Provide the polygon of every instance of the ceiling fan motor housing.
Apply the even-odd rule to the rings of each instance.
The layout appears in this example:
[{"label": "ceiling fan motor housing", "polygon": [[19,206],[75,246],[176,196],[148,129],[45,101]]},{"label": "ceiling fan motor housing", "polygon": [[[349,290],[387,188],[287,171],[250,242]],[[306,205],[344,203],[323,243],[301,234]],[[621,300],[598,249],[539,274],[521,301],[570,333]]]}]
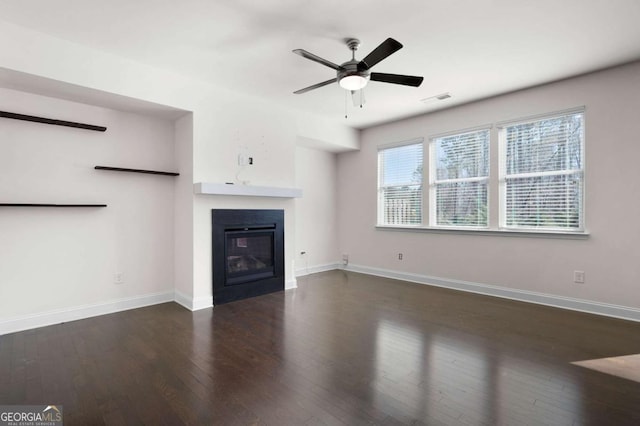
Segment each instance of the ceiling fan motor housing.
[{"label": "ceiling fan motor housing", "polygon": [[337,72],[337,76],[338,80],[342,80],[344,78],[350,76],[358,76],[364,78],[368,80],[370,76],[370,70],[364,70],[358,69],[358,65],[360,61],[354,59],[341,64],[341,68]]},{"label": "ceiling fan motor housing", "polygon": [[[337,70],[337,80],[342,87],[351,90],[356,90],[365,86],[370,78],[370,71],[367,69],[362,69],[359,61],[355,59],[355,53],[360,45],[360,39],[352,38],[345,41],[352,53],[352,59],[340,65],[340,69]],[[355,77],[344,81],[342,80],[348,77]]]}]

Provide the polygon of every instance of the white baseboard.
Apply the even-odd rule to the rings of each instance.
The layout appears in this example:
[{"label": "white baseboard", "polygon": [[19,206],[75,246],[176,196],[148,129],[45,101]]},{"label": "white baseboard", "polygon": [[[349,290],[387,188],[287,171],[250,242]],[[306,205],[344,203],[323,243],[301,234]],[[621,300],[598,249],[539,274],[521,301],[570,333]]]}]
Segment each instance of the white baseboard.
[{"label": "white baseboard", "polygon": [[26,315],[12,318],[5,320],[0,320],[0,335],[66,322],[138,308],[168,302],[174,301],[174,292],[162,292],[114,300],[106,302],[84,305],[70,308],[54,310],[31,315]]},{"label": "white baseboard", "polygon": [[[211,296],[200,297],[195,299],[191,296],[189,296],[177,290],[176,289],[174,298],[175,302],[179,304],[189,310],[194,311],[213,307],[213,301]],[[297,281],[294,279],[285,282],[285,290],[293,289],[297,288]]]},{"label": "white baseboard", "polygon": [[285,283],[285,290],[293,289],[297,288],[297,281],[294,277],[294,279],[288,280]]},{"label": "white baseboard", "polygon": [[[337,269],[341,269],[371,275],[481,294],[601,315],[640,322],[640,309],[585,300],[508,288],[480,283],[443,278],[350,264],[345,266],[339,263],[320,265],[296,271],[296,276],[300,276]],[[0,320],[0,335],[66,322],[174,301],[192,311],[213,307],[211,297],[194,298],[177,291],[137,296],[81,306]],[[297,280],[286,280],[285,290],[297,288]]]},{"label": "white baseboard", "polygon": [[640,309],[635,308],[592,301],[529,291],[479,283],[422,275],[350,264],[343,269],[349,271],[429,285],[475,293],[561,308],[640,322]]},{"label": "white baseboard", "polygon": [[212,300],[212,296],[207,296],[195,298],[192,296],[187,295],[175,289],[174,295],[175,302],[192,311],[209,308],[213,306]]},{"label": "white baseboard", "polygon": [[193,308],[194,303],[193,302],[193,297],[185,294],[175,289],[174,294],[174,301],[189,310],[191,311],[195,310]]},{"label": "white baseboard", "polygon": [[337,262],[335,263],[325,264],[302,268],[296,270],[295,273],[296,277],[300,277],[316,273],[328,271],[342,268],[342,263]]},{"label": "white baseboard", "polygon": [[193,305],[191,310],[194,311],[213,307],[213,300],[212,296],[203,296],[205,297],[200,297],[193,299]]}]

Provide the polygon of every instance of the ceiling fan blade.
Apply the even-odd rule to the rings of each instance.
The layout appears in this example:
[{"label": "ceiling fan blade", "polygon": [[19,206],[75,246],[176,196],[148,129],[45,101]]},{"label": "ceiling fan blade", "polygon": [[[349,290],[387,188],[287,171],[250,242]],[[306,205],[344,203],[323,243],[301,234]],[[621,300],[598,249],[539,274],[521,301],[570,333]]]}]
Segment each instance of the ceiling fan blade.
[{"label": "ceiling fan blade", "polygon": [[339,79],[336,78],[329,80],[301,89],[294,92],[292,93],[297,94],[301,94],[324,86],[339,81],[337,80]]},{"label": "ceiling fan blade", "polygon": [[358,65],[358,69],[363,70],[369,69],[378,63],[403,47],[404,46],[393,38],[388,38],[383,42],[365,57]]},{"label": "ceiling fan blade", "polygon": [[303,57],[319,63],[331,68],[335,70],[340,70],[343,68],[338,65],[318,56],[311,53],[303,49],[294,49],[292,52],[299,55]]},{"label": "ceiling fan blade", "polygon": [[370,81],[376,81],[404,85],[416,87],[419,87],[423,81],[423,77],[403,75],[392,74],[382,73],[370,73]]}]

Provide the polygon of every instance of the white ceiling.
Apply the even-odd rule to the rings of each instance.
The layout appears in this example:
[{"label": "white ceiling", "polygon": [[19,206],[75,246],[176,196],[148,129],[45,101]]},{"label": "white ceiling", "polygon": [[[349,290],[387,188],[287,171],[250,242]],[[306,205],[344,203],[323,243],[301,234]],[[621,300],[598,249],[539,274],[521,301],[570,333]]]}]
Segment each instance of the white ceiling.
[{"label": "white ceiling", "polygon": [[[332,117],[356,128],[361,128],[640,59],[640,0],[626,0],[334,0],[108,0],[0,0],[0,19],[57,37],[228,87],[240,87],[245,91],[300,109]],[[291,53],[291,49],[302,48],[338,64],[351,58],[343,39],[356,36],[363,42],[356,56],[359,60],[389,36],[404,44],[404,48],[375,66],[373,71],[424,76],[424,83],[418,88],[371,82],[365,90],[366,103],[363,109],[354,108],[349,98],[346,121],[344,91],[336,83],[298,96],[293,91],[335,77],[334,70]],[[452,99],[425,103],[419,100],[450,91]]]}]

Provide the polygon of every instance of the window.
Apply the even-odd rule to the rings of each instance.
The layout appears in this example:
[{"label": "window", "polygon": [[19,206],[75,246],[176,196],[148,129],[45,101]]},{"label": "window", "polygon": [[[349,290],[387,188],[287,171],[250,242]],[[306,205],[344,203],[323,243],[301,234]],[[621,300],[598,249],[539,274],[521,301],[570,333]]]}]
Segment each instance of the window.
[{"label": "window", "polygon": [[430,177],[430,221],[433,226],[476,227],[488,227],[488,221],[489,144],[490,140],[490,129],[481,130],[433,138],[430,144],[431,170]]},{"label": "window", "polygon": [[501,197],[501,226],[505,228],[521,229],[570,230],[583,230],[583,181],[584,111],[537,120],[510,124],[500,129],[501,153],[501,171],[500,175]]},{"label": "window", "polygon": [[[410,226],[416,228],[432,229],[436,232],[453,229],[493,233],[501,231],[516,231],[529,233],[586,235],[584,207],[585,108],[576,108],[561,112],[452,132],[431,137],[423,160],[423,139],[385,145],[378,148],[378,225],[383,226]],[[423,191],[423,181],[428,177],[428,191]]]},{"label": "window", "polygon": [[422,180],[423,158],[423,144],[422,140],[404,144],[380,148],[378,154],[378,223],[385,225],[420,225],[422,221]]}]

